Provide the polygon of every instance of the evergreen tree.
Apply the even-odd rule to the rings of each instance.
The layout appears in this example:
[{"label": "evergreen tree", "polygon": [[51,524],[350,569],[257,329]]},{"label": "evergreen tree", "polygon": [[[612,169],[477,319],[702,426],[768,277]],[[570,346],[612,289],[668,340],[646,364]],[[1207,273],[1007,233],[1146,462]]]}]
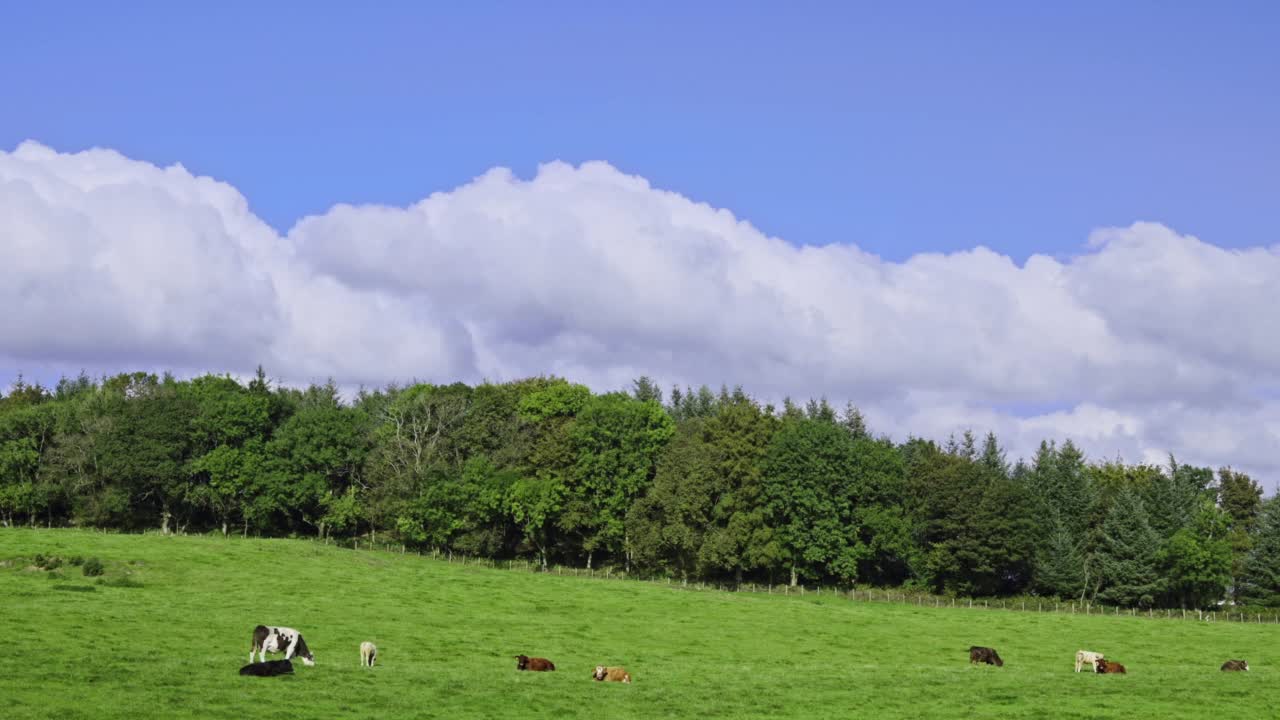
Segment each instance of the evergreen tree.
[{"label": "evergreen tree", "polygon": [[643,402],[652,401],[662,405],[662,391],[660,387],[647,376],[642,376],[633,381],[632,396],[637,400]]},{"label": "evergreen tree", "polygon": [[1035,585],[1040,592],[1063,598],[1081,597],[1085,589],[1086,577],[1083,539],[1074,536],[1060,523],[1055,523],[1046,543],[1042,545],[1036,571]]},{"label": "evergreen tree", "polygon": [[1273,497],[1263,503],[1252,534],[1250,550],[1245,563],[1237,594],[1248,602],[1273,607],[1280,607],[1280,499]]},{"label": "evergreen tree", "polygon": [[1005,451],[1001,449],[995,434],[989,431],[985,438],[980,459],[981,463],[998,474],[1005,477],[1010,477],[1010,469],[1006,457]]},{"label": "evergreen tree", "polygon": [[864,417],[860,410],[850,401],[848,401],[840,422],[854,439],[868,438],[870,436],[868,430]]},{"label": "evergreen tree", "polygon": [[1218,492],[1220,505],[1228,520],[1232,559],[1231,568],[1231,576],[1237,579],[1232,586],[1239,586],[1238,579],[1243,575],[1252,543],[1253,529],[1256,524],[1262,503],[1262,489],[1249,475],[1223,467],[1219,471]]},{"label": "evergreen tree", "polygon": [[972,461],[979,459],[976,445],[976,439],[971,429],[966,429],[963,434],[959,453],[962,458]]},{"label": "evergreen tree", "polygon": [[1163,589],[1158,566],[1161,543],[1158,535],[1150,526],[1146,511],[1140,498],[1127,486],[1117,494],[1103,522],[1097,556],[1100,588],[1096,595],[1099,600],[1125,606],[1151,607]]}]

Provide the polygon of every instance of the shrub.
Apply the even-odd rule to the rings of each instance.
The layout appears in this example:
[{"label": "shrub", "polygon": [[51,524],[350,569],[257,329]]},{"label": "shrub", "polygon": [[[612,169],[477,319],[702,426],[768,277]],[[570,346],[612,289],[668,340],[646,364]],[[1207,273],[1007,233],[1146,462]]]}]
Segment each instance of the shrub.
[{"label": "shrub", "polygon": [[102,563],[98,558],[94,557],[84,561],[82,569],[83,574],[88,577],[101,576],[104,571],[104,567]]},{"label": "shrub", "polygon": [[46,570],[54,570],[58,568],[62,565],[62,561],[60,557],[52,555],[48,556],[39,553],[35,555],[34,560],[36,567]]},{"label": "shrub", "polygon": [[81,566],[84,562],[84,557],[77,555],[68,559],[68,563],[73,566]]}]

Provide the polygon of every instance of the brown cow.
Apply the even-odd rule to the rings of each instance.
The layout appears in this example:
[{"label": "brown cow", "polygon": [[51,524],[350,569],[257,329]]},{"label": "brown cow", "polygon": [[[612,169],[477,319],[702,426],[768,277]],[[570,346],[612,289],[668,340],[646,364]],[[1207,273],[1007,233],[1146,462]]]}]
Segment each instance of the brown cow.
[{"label": "brown cow", "polygon": [[593,679],[597,681],[601,681],[620,682],[630,684],[632,681],[632,676],[623,667],[615,667],[597,666],[592,675]]},{"label": "brown cow", "polygon": [[1003,666],[1003,662],[996,651],[992,648],[979,646],[971,646],[969,649],[969,655],[970,663],[984,663],[1001,667]]},{"label": "brown cow", "polygon": [[539,672],[546,671],[554,671],[555,667],[553,663],[547,659],[539,657],[531,657],[524,655],[514,656],[517,660],[517,670],[526,671],[535,671]]},{"label": "brown cow", "polygon": [[1244,660],[1229,660],[1223,664],[1220,669],[1223,671],[1249,671],[1248,663]]},{"label": "brown cow", "polygon": [[1104,659],[1099,659],[1096,663],[1096,672],[1099,674],[1126,674],[1125,666],[1117,662]]}]

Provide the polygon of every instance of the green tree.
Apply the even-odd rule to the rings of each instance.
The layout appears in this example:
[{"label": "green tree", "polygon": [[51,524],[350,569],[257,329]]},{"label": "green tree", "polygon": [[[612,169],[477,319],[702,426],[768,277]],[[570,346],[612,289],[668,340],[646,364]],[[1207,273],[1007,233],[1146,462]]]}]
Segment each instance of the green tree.
[{"label": "green tree", "polygon": [[763,477],[764,496],[770,515],[770,522],[777,530],[779,544],[794,586],[801,578],[820,579],[829,575],[842,582],[857,581],[859,565],[868,559],[869,549],[859,541],[854,511],[856,500],[853,485],[856,468],[853,450],[853,440],[845,430],[833,422],[805,418],[785,421],[774,437],[765,459]]},{"label": "green tree", "polygon": [[1047,541],[1040,549],[1036,572],[1035,586],[1042,593],[1062,598],[1083,597],[1087,582],[1084,553],[1085,539],[1074,535],[1060,523],[1056,523]]},{"label": "green tree", "polygon": [[1099,589],[1096,595],[1099,600],[1125,606],[1151,607],[1164,589],[1159,570],[1161,542],[1159,536],[1150,526],[1145,508],[1139,495],[1126,486],[1117,493],[1102,525],[1100,542],[1097,555],[1099,568]]},{"label": "green tree", "polygon": [[1280,499],[1274,496],[1263,503],[1253,530],[1251,546],[1242,572],[1238,594],[1249,603],[1280,608]]},{"label": "green tree", "polygon": [[1228,526],[1228,516],[1206,497],[1189,526],[1179,529],[1166,544],[1160,558],[1167,594],[1172,602],[1182,607],[1208,607],[1222,598],[1232,579],[1232,551]]},{"label": "green tree", "polygon": [[580,537],[589,568],[596,552],[623,553],[630,563],[626,516],[633,502],[646,491],[654,475],[658,455],[674,432],[674,423],[657,401],[640,401],[621,393],[608,393],[591,399],[583,405],[573,424],[570,436],[574,460],[567,484],[566,508],[560,524],[562,530]]},{"label": "green tree", "polygon": [[1263,492],[1261,486],[1246,474],[1227,468],[1220,468],[1218,478],[1218,494],[1220,506],[1228,519],[1232,560],[1231,564],[1232,588],[1240,586],[1239,578],[1243,575],[1251,547],[1254,528],[1261,508]]},{"label": "green tree", "polygon": [[299,410],[277,429],[266,448],[265,468],[254,491],[254,504],[250,509],[250,516],[260,523],[271,515],[277,515],[291,525],[300,522],[313,528],[318,537],[325,537],[329,530],[325,520],[329,499],[345,495],[353,484],[358,484],[358,475],[367,454],[367,417],[360,410],[342,406],[335,391],[319,388],[299,406]]}]

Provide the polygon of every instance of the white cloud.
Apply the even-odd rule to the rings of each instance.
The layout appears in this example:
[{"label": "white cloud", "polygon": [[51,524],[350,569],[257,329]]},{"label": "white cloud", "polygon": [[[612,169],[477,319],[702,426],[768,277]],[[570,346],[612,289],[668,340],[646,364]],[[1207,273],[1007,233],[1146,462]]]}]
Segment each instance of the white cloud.
[{"label": "white cloud", "polygon": [[1280,316],[1269,308],[1280,292],[1280,249],[1228,251],[1153,223],[1098,230],[1080,254],[1063,260],[1036,255],[1021,265],[985,248],[887,263],[852,246],[798,247],[763,234],[731,214],[659,189],[602,163],[544,165],[530,181],[500,169],[405,208],[342,205],[301,221],[283,238],[254,216],[236,189],[176,166],[162,169],[100,149],[71,156],[28,142],[0,161],[0,302],[19,311],[0,316],[0,365],[250,371],[259,361],[286,380],[377,384],[391,380],[500,380],[552,371],[609,390],[644,372],[668,383],[738,383],[765,397],[824,395],[863,404],[878,428],[940,437],[966,427],[995,430],[1020,454],[1047,437],[1071,437],[1097,457],[1156,458],[1171,450],[1187,461],[1243,466],[1273,483],[1280,472]]}]

